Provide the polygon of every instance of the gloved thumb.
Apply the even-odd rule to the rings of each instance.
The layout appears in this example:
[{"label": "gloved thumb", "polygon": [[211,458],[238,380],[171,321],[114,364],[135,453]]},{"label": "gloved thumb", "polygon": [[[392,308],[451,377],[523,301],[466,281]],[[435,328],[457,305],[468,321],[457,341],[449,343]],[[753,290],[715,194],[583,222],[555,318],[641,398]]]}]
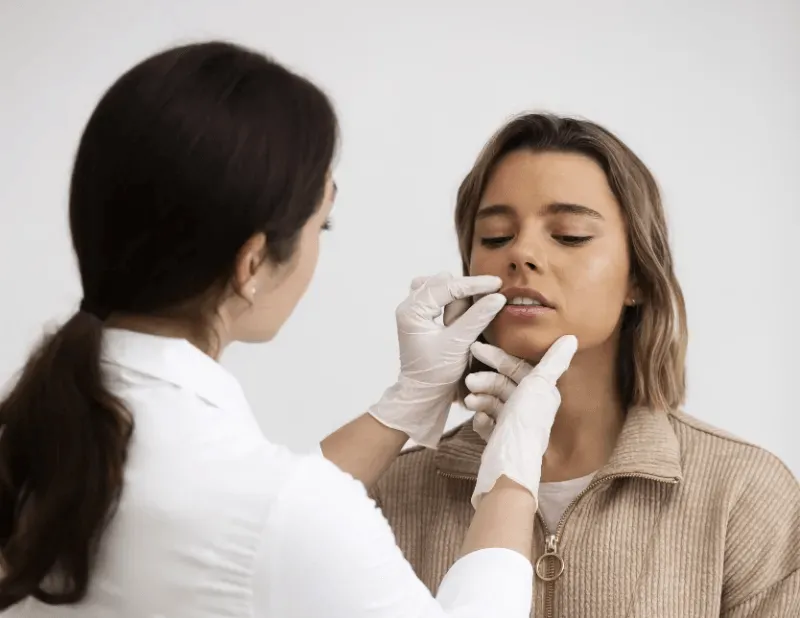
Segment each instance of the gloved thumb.
[{"label": "gloved thumb", "polygon": [[572,335],[564,335],[557,340],[548,350],[529,375],[531,377],[535,376],[543,379],[549,384],[554,386],[563,373],[567,370],[578,347],[578,341],[576,337]]}]

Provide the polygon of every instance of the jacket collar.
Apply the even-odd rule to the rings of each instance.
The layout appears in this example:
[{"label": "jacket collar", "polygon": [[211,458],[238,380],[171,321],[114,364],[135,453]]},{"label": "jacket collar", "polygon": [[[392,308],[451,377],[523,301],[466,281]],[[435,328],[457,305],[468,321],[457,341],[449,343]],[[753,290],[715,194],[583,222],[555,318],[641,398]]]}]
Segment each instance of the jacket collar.
[{"label": "jacket collar", "polygon": [[249,409],[244,394],[238,381],[216,361],[184,339],[171,338],[112,328],[104,329],[102,359],[105,364],[124,368],[168,383],[193,393],[217,408],[224,409]]},{"label": "jacket collar", "polygon": [[[611,458],[595,478],[600,479],[611,476],[631,476],[642,475],[646,477],[669,482],[683,481],[680,446],[667,413],[640,408],[629,411]],[[468,422],[455,429],[442,440],[435,456],[436,465],[440,472],[453,476],[474,478],[477,474],[485,443]]]}]

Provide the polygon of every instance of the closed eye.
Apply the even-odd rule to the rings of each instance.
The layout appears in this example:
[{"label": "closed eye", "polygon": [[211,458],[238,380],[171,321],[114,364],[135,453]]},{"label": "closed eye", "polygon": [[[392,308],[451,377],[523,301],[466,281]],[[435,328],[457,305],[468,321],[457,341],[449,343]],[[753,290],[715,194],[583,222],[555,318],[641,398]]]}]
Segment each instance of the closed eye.
[{"label": "closed eye", "polygon": [[565,246],[579,246],[587,243],[592,240],[593,236],[579,236],[561,235],[557,235],[552,237]]},{"label": "closed eye", "polygon": [[497,237],[487,237],[481,238],[481,244],[486,247],[490,248],[494,248],[502,246],[508,242],[513,239],[513,236],[499,236]]},{"label": "closed eye", "polygon": [[332,230],[333,226],[333,222],[331,218],[327,218],[323,224],[321,229],[324,231],[328,231]]}]

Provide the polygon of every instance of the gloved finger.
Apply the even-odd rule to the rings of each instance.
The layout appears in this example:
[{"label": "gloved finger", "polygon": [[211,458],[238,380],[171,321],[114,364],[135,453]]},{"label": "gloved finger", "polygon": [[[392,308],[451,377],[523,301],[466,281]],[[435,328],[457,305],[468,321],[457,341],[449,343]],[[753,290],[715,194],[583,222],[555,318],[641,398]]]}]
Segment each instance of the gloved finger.
[{"label": "gloved finger", "polygon": [[448,281],[453,279],[452,274],[446,271],[442,271],[434,275],[430,275],[415,277],[410,284],[410,291],[413,292],[423,288],[427,284],[437,285],[446,283]]},{"label": "gloved finger", "polygon": [[471,299],[458,299],[447,305],[444,309],[443,322],[445,326],[451,325],[469,309],[472,303]]},{"label": "gloved finger", "polygon": [[410,285],[409,296],[396,308],[396,316],[406,315],[410,312],[421,316],[427,319],[432,319],[438,317],[442,312],[441,308],[432,309],[430,300],[425,300],[427,286],[439,286],[444,285],[453,278],[451,274],[447,272],[441,272],[432,276],[423,276],[414,278]]},{"label": "gloved finger", "polygon": [[480,276],[450,277],[445,280],[435,277],[428,281],[420,291],[420,302],[426,304],[429,311],[434,310],[438,313],[443,308],[454,301],[480,294],[490,294],[499,290],[503,281],[498,277],[487,275]]},{"label": "gloved finger", "polygon": [[470,349],[474,357],[485,364],[495,369],[503,375],[507,376],[517,384],[530,373],[532,367],[525,361],[509,354],[497,347],[480,342],[474,342]]},{"label": "gloved finger", "polygon": [[478,412],[473,417],[473,430],[487,443],[494,429],[496,424],[493,418],[482,412]]},{"label": "gloved finger", "polygon": [[570,365],[572,359],[578,348],[578,342],[576,337],[572,335],[566,335],[559,338],[548,350],[533,371],[537,376],[543,378],[550,384],[555,385],[557,381]]},{"label": "gloved finger", "polygon": [[489,395],[497,398],[504,403],[510,397],[517,385],[516,383],[506,376],[502,374],[494,372],[477,372],[466,375],[465,384],[474,395]]},{"label": "gloved finger", "polygon": [[464,407],[473,412],[481,412],[489,416],[494,419],[500,414],[503,404],[499,399],[490,395],[482,394],[471,394],[464,398]]},{"label": "gloved finger", "polygon": [[474,342],[488,326],[505,305],[507,301],[506,297],[498,293],[493,293],[484,296],[477,301],[453,324],[449,327],[459,339]]},{"label": "gloved finger", "polygon": [[418,289],[422,287],[430,278],[429,276],[423,276],[421,277],[417,277],[413,279],[410,285],[410,291],[413,292]]}]

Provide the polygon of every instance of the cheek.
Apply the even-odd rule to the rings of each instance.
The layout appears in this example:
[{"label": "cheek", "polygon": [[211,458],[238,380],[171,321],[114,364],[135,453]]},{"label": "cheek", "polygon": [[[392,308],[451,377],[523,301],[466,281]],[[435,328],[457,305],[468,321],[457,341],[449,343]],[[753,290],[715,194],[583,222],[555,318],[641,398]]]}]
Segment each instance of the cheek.
[{"label": "cheek", "polygon": [[505,273],[504,264],[507,264],[507,260],[504,261],[502,255],[504,251],[496,250],[489,252],[484,249],[478,248],[473,251],[469,265],[469,274],[473,276],[478,275],[492,275],[501,276]]},{"label": "cheek", "polygon": [[577,261],[567,266],[559,273],[563,298],[564,317],[573,326],[598,331],[610,331],[616,326],[622,311],[629,285],[629,273],[626,255],[597,253],[586,260]]},{"label": "cheek", "polygon": [[301,289],[301,294],[307,288],[312,278],[317,266],[319,257],[319,236],[317,233],[314,237],[308,238],[304,245],[299,268],[298,269],[298,283]]}]

